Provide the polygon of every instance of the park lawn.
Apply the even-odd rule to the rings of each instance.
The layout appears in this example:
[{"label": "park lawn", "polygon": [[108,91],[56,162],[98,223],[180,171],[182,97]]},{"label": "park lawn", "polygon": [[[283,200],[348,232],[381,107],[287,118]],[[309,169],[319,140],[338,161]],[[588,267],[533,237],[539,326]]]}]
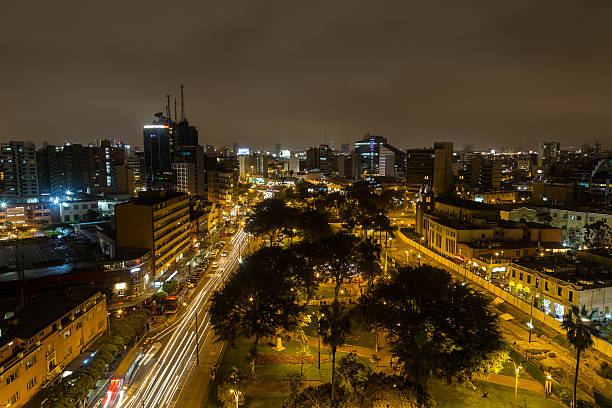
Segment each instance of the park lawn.
[{"label": "park lawn", "polygon": [[[255,365],[255,378],[258,380],[287,380],[295,376],[299,376],[300,370],[300,364]],[[237,367],[247,374],[250,369],[246,359],[249,353],[251,344],[240,338],[233,347],[228,347],[225,352],[221,363],[225,370],[229,370],[233,367]],[[303,367],[303,376],[302,380],[329,382],[331,381],[331,355],[328,350],[321,348],[321,370],[318,370],[317,361],[310,363],[305,363]],[[270,354],[281,355],[296,354],[299,347],[299,343],[293,341],[283,342],[283,346],[287,348],[281,352],[276,352],[267,342],[261,343],[258,347],[258,354]],[[369,366],[371,364],[368,359],[361,357],[356,358],[361,362]],[[317,347],[311,347],[311,354],[316,359],[318,350]],[[335,354],[337,361],[346,354],[339,352]]]},{"label": "park lawn", "polygon": [[[480,381],[475,381],[476,390],[458,385],[450,385],[438,380],[432,379],[429,384],[429,391],[435,399],[437,408],[495,408],[512,407],[514,403],[514,388]],[[550,399],[546,399],[543,395],[530,391],[519,389],[518,396],[518,407],[541,408],[561,408],[564,406],[557,401]],[[488,397],[484,398],[482,396],[484,392],[489,393]]]},{"label": "park lawn", "polygon": [[280,408],[283,401],[289,396],[246,396],[245,404],[241,407],[252,408]]},{"label": "park lawn", "polygon": [[[357,317],[353,315],[351,321],[351,332],[347,337],[347,346],[355,346],[374,349],[376,341],[374,333],[366,326],[364,322],[360,321]],[[311,314],[311,322],[304,330],[305,334],[312,337],[317,337],[317,327],[318,323],[314,311],[319,308],[316,306],[309,306],[306,311]],[[354,306],[347,305],[349,308]]]},{"label": "park lawn", "polygon": [[317,291],[316,296],[318,298],[326,299],[330,298],[334,298],[335,292],[335,287],[332,285],[320,285]]}]

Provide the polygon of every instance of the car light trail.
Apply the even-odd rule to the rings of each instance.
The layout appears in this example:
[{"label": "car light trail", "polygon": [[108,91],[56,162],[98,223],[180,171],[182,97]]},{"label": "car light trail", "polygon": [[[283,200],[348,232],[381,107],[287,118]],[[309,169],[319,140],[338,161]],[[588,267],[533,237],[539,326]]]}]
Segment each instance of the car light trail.
[{"label": "car light trail", "polygon": [[[118,402],[114,408],[119,406],[123,408],[162,407],[171,407],[175,404],[184,383],[195,361],[195,341],[202,345],[202,340],[206,341],[212,333],[210,324],[208,311],[203,309],[213,293],[238,266],[240,256],[247,247],[247,235],[241,227],[227,245],[231,246],[226,257],[221,257],[219,261],[219,269],[192,297],[189,304],[176,321],[156,333],[151,339],[162,344],[159,350],[155,352],[149,352],[143,358],[142,365],[149,364],[145,377],[137,384],[131,385],[125,395],[121,394]],[[198,320],[200,323],[197,334],[194,329],[195,313],[198,312]],[[152,357],[158,355],[156,359]]]}]

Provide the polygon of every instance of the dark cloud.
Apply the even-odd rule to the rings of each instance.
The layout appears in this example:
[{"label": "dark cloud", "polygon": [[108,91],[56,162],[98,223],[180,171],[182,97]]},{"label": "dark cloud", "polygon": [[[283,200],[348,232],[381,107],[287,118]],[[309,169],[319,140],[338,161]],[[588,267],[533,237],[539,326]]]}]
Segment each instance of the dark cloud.
[{"label": "dark cloud", "polygon": [[201,142],[219,145],[235,142],[265,147],[277,142],[290,145],[306,145],[323,142],[324,134],[338,143],[351,141],[366,132],[382,134],[399,147],[430,145],[435,138],[482,146],[529,145],[539,140],[558,140],[569,145],[598,140],[610,145],[612,101],[611,2],[602,0],[582,1],[359,1],[355,0],[298,2],[292,1],[83,1],[37,2],[30,0],[4,5],[0,21],[0,117],[4,118],[0,140],[22,139],[58,143],[68,140],[83,142],[110,136],[141,145],[141,126],[164,107],[165,93],[177,94],[179,82],[186,84],[188,118],[201,129]]}]

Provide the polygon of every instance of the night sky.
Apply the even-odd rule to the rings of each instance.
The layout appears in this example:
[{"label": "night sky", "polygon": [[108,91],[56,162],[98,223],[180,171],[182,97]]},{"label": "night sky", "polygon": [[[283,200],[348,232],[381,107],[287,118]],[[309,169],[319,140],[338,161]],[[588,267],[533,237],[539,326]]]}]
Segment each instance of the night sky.
[{"label": "night sky", "polygon": [[179,83],[185,84],[188,119],[200,129],[200,143],[248,145],[265,148],[279,142],[288,147],[316,144],[332,139],[337,147],[369,132],[386,136],[392,144],[402,148],[431,145],[434,140],[453,140],[458,146],[471,142],[477,147],[531,147],[541,140],[559,140],[563,145],[599,142],[612,145],[612,4],[609,0],[551,1],[532,0],[434,1],[265,1],[261,0],[191,1],[42,1],[3,1],[0,19],[0,117],[3,123],[0,140],[32,140],[38,143],[91,142],[96,138],[112,137],[142,146],[142,126],[165,107],[165,94],[178,95]]}]

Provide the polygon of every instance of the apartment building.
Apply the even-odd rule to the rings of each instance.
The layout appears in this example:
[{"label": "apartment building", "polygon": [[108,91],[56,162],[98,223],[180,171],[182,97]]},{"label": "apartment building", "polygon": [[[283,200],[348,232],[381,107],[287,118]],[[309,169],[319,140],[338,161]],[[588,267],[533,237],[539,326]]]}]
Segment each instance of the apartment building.
[{"label": "apartment building", "polygon": [[211,171],[208,174],[208,199],[210,202],[225,206],[234,203],[237,197],[238,185],[238,169],[220,169]]},{"label": "apartment building", "polygon": [[37,196],[39,192],[38,177],[35,146],[32,142],[12,141],[10,143],[0,143],[0,195],[7,197],[24,197]]},{"label": "apartment building", "polygon": [[19,301],[13,297],[3,296],[0,301],[4,318],[0,324],[0,406],[16,408],[23,406],[39,391],[50,382],[56,379],[73,360],[107,329],[107,313],[105,296],[98,290],[87,287],[76,287],[64,290],[41,291],[24,297],[24,308],[15,308]]},{"label": "apartment building", "polygon": [[[515,221],[524,221],[547,224],[553,227],[560,228],[563,232],[563,242],[568,246],[585,244],[585,237],[588,227],[596,223],[601,223],[607,225],[612,229],[612,214],[599,210],[561,208],[541,207],[522,207],[519,208],[500,212],[502,218],[506,220]],[[612,245],[612,236],[605,236],[608,245]]]},{"label": "apartment building", "polygon": [[190,241],[189,236],[190,223],[189,206],[189,197],[186,193],[167,191],[148,191],[139,193],[138,197],[129,202],[115,206],[116,236],[118,252],[129,252],[135,249],[151,249],[154,260],[154,278],[161,276],[172,264],[182,258],[189,248]]}]

